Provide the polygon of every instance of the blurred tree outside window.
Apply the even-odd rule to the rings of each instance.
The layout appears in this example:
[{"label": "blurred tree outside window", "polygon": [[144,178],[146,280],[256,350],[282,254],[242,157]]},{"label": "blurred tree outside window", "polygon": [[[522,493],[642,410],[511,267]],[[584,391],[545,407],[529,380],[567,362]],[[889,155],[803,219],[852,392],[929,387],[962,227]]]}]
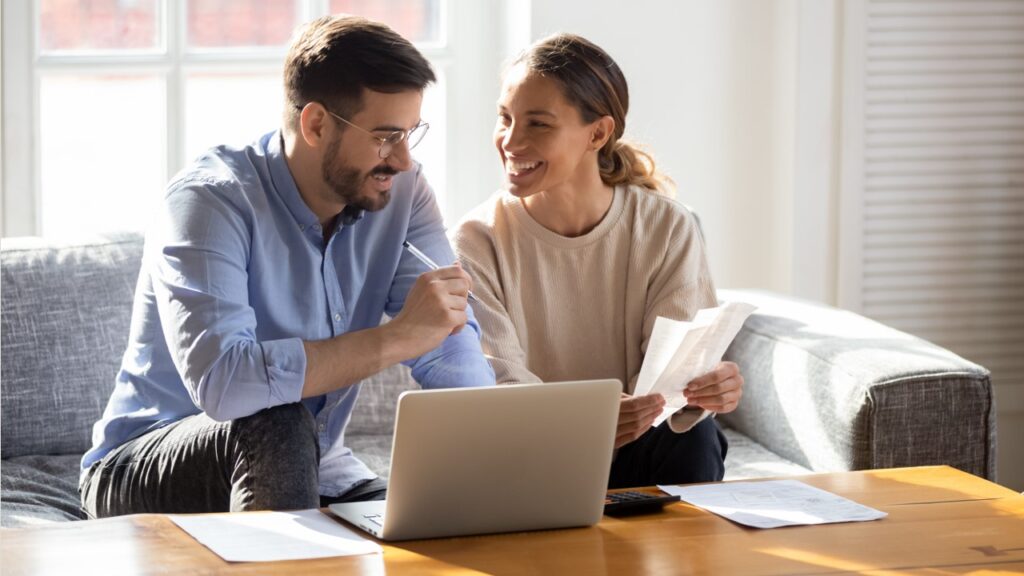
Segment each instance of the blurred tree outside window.
[{"label": "blurred tree outside window", "polygon": [[298,23],[296,1],[277,0],[270,2],[263,0],[188,0],[187,21],[188,48],[240,48],[262,46],[283,46],[287,44],[293,29]]},{"label": "blurred tree outside window", "polygon": [[159,50],[163,42],[163,29],[160,16],[161,4],[159,0],[44,0],[39,3],[39,47],[42,54],[68,51]]}]

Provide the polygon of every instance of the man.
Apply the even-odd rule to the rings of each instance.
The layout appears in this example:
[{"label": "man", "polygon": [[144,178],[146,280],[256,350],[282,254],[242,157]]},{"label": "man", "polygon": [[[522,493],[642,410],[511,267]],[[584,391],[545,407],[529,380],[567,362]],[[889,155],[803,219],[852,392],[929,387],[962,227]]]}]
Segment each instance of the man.
[{"label": "man", "polygon": [[[436,80],[426,60],[410,43],[385,26],[356,17],[325,17],[308,24],[292,43],[285,64],[286,109],[283,128],[242,149],[217,147],[199,158],[169,184],[154,225],[148,230],[128,345],[108,407],[94,428],[92,449],[83,456],[80,489],[84,510],[93,517],[145,512],[198,512],[312,508],[332,502],[383,498],[386,486],[342,444],[343,434],[363,379],[398,361],[411,366],[413,377],[426,388],[491,385],[495,378],[479,347],[479,330],[466,300],[472,281],[457,265],[431,271],[401,248],[406,239],[439,262],[454,262],[434,196],[410,153],[428,127],[419,120],[424,87]],[[385,311],[395,319],[379,326]]]}]

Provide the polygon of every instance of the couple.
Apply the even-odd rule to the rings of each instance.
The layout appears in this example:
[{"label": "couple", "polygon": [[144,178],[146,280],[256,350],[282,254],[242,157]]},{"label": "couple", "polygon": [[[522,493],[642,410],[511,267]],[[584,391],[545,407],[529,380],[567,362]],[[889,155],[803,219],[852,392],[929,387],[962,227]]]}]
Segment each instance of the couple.
[{"label": "couple", "polygon": [[[460,262],[431,271],[401,248],[406,239],[438,262],[455,261],[432,191],[409,153],[428,129],[420,117],[423,89],[435,79],[429,64],[412,45],[385,26],[356,17],[325,17],[308,24],[293,41],[285,62],[286,109],[283,128],[244,148],[217,147],[173,178],[147,235],[128,344],[111,398],[93,433],[93,447],[83,456],[80,489],[84,509],[91,518],[134,513],[307,509],[335,502],[382,499],[387,486],[342,443],[362,379],[401,361],[424,388],[615,377],[624,382],[610,487],[721,480],[727,443],[710,418],[679,434],[666,424],[650,428],[665,402],[661,396],[630,397],[656,316],[689,320],[698,309],[717,305],[700,235],[692,215],[663,195],[665,184],[649,157],[621,141],[629,102],[624,76],[607,54],[582,38],[562,34],[530,46],[505,72],[494,138],[508,187],[466,218],[454,235]],[[718,412],[733,411],[742,392],[742,378],[735,364],[724,363],[688,385],[689,405]],[[471,287],[479,302],[466,303]],[[380,326],[383,312],[394,319]]]}]

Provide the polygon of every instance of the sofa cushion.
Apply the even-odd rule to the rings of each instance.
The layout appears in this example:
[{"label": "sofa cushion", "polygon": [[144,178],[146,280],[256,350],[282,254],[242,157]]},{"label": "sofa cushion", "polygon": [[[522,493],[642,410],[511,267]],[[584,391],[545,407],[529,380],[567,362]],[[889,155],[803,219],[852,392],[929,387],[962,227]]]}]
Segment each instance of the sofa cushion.
[{"label": "sofa cushion", "polygon": [[[723,427],[723,432],[729,444],[727,456],[725,460],[725,480],[734,480],[766,477],[810,474],[814,471],[784,459],[761,446],[743,434],[731,428]],[[373,471],[383,478],[387,478],[391,454],[392,434],[363,434],[346,437],[347,446]]]},{"label": "sofa cushion", "polygon": [[84,452],[90,445],[91,427],[100,416],[110,394],[127,341],[135,283],[140,270],[142,238],[133,234],[98,238],[94,241],[63,244],[36,238],[3,239],[2,258],[2,299],[0,303],[0,337],[3,356],[0,375],[2,455],[4,459],[30,454],[67,454]]},{"label": "sofa cushion", "polygon": [[736,480],[767,477],[812,474],[812,470],[787,460],[768,450],[745,435],[731,428],[722,427],[722,432],[726,437],[729,444],[725,464],[725,473],[724,480]]},{"label": "sofa cushion", "polygon": [[353,450],[356,456],[375,473],[386,479],[389,475],[389,469],[392,441],[392,433],[386,434],[374,434],[346,435],[346,446]]},{"label": "sofa cushion", "polygon": [[27,456],[2,461],[2,474],[0,478],[0,527],[25,527],[43,523],[82,519],[85,515],[81,512],[78,485],[80,455],[60,455],[56,456]]},{"label": "sofa cushion", "polygon": [[409,368],[399,364],[390,367],[361,382],[359,396],[346,431],[346,440],[351,444],[352,439],[362,434],[391,436],[393,432],[395,415],[399,396],[403,391],[420,389],[418,385],[412,377]]}]

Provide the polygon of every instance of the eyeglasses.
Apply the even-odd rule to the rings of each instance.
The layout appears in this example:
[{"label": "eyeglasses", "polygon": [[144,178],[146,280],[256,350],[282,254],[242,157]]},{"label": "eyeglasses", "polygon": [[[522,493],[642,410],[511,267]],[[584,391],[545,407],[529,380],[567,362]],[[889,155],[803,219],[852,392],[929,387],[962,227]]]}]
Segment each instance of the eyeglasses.
[{"label": "eyeglasses", "polygon": [[385,136],[380,136],[370,131],[355,124],[326,108],[324,109],[335,118],[356,129],[367,134],[379,143],[378,157],[382,159],[387,159],[391,154],[396,146],[405,141],[409,150],[413,149],[421,142],[423,137],[429,129],[429,123],[421,122],[409,130],[400,130],[394,131]]}]

